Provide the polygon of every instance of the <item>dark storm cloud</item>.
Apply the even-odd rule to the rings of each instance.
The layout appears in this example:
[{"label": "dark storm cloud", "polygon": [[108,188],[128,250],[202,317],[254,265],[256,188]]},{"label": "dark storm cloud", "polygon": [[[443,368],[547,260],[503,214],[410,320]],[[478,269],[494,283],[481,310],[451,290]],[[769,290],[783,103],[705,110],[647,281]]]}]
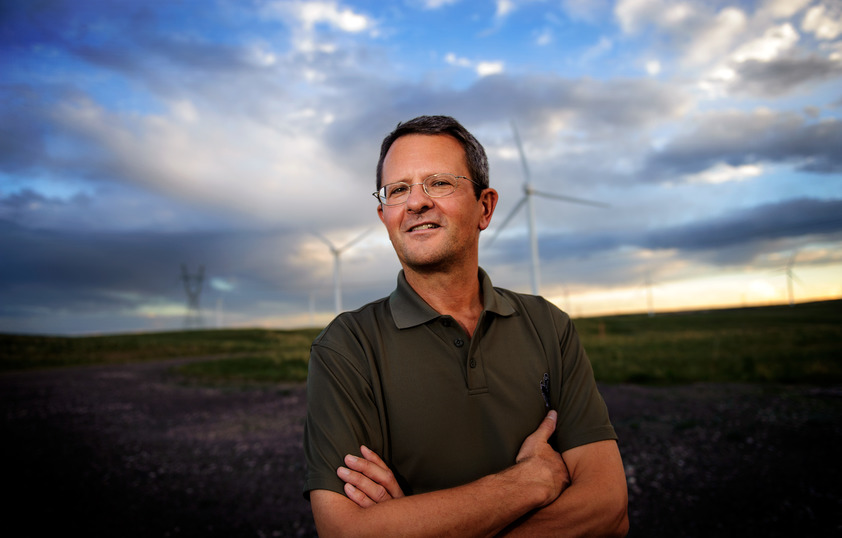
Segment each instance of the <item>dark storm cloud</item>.
[{"label": "dark storm cloud", "polygon": [[285,257],[279,254],[291,251],[297,234],[286,232],[199,232],[163,233],[141,232],[124,233],[71,232],[28,229],[0,219],[0,252],[5,253],[0,268],[0,292],[4,297],[3,308],[7,311],[16,307],[15,298],[21,299],[26,307],[85,309],[98,305],[103,308],[111,307],[116,302],[124,305],[130,295],[136,307],[153,298],[168,298],[180,303],[183,293],[180,282],[181,264],[186,263],[191,273],[204,264],[208,278],[215,276],[239,279],[242,285],[267,298],[267,294],[297,293],[308,276],[304,270],[288,265]]},{"label": "dark storm cloud", "polygon": [[733,66],[737,75],[734,82],[731,86],[731,90],[737,93],[769,97],[776,97],[787,93],[799,87],[807,86],[842,77],[842,62],[817,55],[813,55],[805,57],[782,57],[767,61],[749,60]]},{"label": "dark storm cloud", "polygon": [[818,173],[839,173],[842,169],[842,122],[834,118],[808,122],[803,116],[792,113],[779,113],[767,111],[750,113],[732,112],[711,113],[701,118],[694,131],[676,137],[661,150],[650,155],[645,169],[641,176],[649,181],[681,181],[683,175],[702,172],[720,163],[736,166],[768,162],[792,164],[798,169]]},{"label": "dark storm cloud", "polygon": [[802,198],[772,204],[768,204],[728,214],[718,218],[705,220],[682,226],[657,231],[646,235],[640,246],[656,249],[677,248],[684,250],[706,250],[756,242],[815,235],[831,234],[842,231],[842,200],[822,200]]},{"label": "dark storm cloud", "polygon": [[[540,240],[541,258],[552,259],[584,258],[624,247],[652,249],[675,249],[687,255],[698,252],[739,247],[745,248],[747,253],[753,252],[755,244],[781,239],[834,234],[842,233],[842,200],[825,200],[801,198],[739,210],[680,226],[668,227],[650,231],[626,231],[586,234],[581,233],[558,235],[545,234]],[[497,242],[490,254],[495,262],[523,260],[528,254],[523,236]]]}]

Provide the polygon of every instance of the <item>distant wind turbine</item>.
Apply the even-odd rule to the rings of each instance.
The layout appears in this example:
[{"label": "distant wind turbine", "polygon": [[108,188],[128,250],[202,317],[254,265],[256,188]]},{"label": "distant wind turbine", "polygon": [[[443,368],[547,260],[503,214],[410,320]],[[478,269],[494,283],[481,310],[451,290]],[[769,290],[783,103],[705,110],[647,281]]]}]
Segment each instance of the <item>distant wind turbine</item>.
[{"label": "distant wind turbine", "polygon": [[341,285],[340,262],[340,257],[342,253],[365,237],[373,229],[369,229],[339,248],[332,242],[320,234],[315,232],[312,234],[328,246],[334,258],[334,284],[335,310],[337,315],[342,312],[342,296]]},{"label": "distant wind turbine", "polygon": [[651,274],[648,270],[645,277],[645,284],[647,296],[647,308],[648,316],[651,317],[655,316],[654,305],[653,291],[652,289],[653,285],[651,277]]},{"label": "distant wind turbine", "polygon": [[606,208],[611,206],[604,203],[562,195],[538,191],[532,187],[529,167],[515,123],[511,121],[511,126],[520,157],[524,175],[524,182],[523,186],[524,196],[520,199],[511,212],[504,220],[495,233],[487,243],[491,244],[519,210],[525,205],[527,206],[528,228],[531,253],[531,274],[532,294],[539,295],[540,281],[540,275],[538,243],[533,196],[537,196],[580,204]]},{"label": "distant wind turbine", "polygon": [[784,271],[787,277],[787,288],[788,294],[789,306],[794,306],[794,297],[793,280],[795,280],[803,284],[803,283],[797,276],[793,271],[793,267],[797,253],[795,250],[791,256],[786,265]]}]

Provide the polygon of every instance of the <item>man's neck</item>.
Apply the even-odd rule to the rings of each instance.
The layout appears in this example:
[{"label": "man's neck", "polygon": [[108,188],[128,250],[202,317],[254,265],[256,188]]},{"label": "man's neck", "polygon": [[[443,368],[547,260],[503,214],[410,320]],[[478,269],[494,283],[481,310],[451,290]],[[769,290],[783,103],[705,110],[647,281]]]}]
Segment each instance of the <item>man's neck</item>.
[{"label": "man's neck", "polygon": [[404,267],[404,272],[407,282],[420,297],[439,313],[443,315],[449,315],[459,322],[470,338],[473,334],[483,308],[483,299],[479,281],[477,265],[469,266],[464,268],[439,271],[419,272]]}]

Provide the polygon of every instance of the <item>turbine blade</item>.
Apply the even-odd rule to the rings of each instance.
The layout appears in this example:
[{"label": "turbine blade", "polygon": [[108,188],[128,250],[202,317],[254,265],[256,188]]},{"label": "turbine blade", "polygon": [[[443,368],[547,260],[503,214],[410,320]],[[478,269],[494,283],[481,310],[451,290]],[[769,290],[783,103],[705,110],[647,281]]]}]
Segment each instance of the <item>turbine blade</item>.
[{"label": "turbine blade", "polygon": [[310,232],[311,236],[312,235],[328,246],[332,252],[337,250],[333,243],[324,236],[317,232]]},{"label": "turbine blade", "polygon": [[373,228],[369,228],[359,235],[347,243],[343,246],[337,249],[339,252],[343,251],[347,249],[354,244],[361,240],[373,230]]},{"label": "turbine blade", "polygon": [[593,206],[597,207],[610,208],[611,206],[605,203],[579,198],[556,194],[533,190],[530,190],[533,194],[547,198],[551,198],[574,203]]},{"label": "turbine blade", "polygon": [[524,181],[526,185],[530,185],[531,177],[527,160],[525,154],[518,131],[515,124],[512,119],[511,124],[513,135],[519,154],[521,161],[522,166],[524,173]]},{"label": "turbine blade", "polygon": [[505,227],[512,219],[516,213],[520,210],[527,201],[527,197],[525,196],[520,199],[520,200],[491,237],[486,243],[487,246],[490,246],[500,233]]}]

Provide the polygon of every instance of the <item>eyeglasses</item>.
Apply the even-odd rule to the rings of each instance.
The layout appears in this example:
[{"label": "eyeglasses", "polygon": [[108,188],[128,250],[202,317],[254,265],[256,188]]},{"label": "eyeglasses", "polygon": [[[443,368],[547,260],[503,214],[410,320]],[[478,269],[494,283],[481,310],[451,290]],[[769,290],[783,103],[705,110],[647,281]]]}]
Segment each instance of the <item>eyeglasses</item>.
[{"label": "eyeglasses", "polygon": [[412,185],[422,185],[425,193],[432,198],[437,198],[447,196],[452,194],[456,191],[460,179],[464,179],[476,185],[476,182],[464,176],[458,176],[447,173],[438,173],[427,177],[420,183],[395,182],[383,186],[378,192],[372,193],[378,200],[381,203],[388,206],[400,205],[406,203],[409,197]]}]

